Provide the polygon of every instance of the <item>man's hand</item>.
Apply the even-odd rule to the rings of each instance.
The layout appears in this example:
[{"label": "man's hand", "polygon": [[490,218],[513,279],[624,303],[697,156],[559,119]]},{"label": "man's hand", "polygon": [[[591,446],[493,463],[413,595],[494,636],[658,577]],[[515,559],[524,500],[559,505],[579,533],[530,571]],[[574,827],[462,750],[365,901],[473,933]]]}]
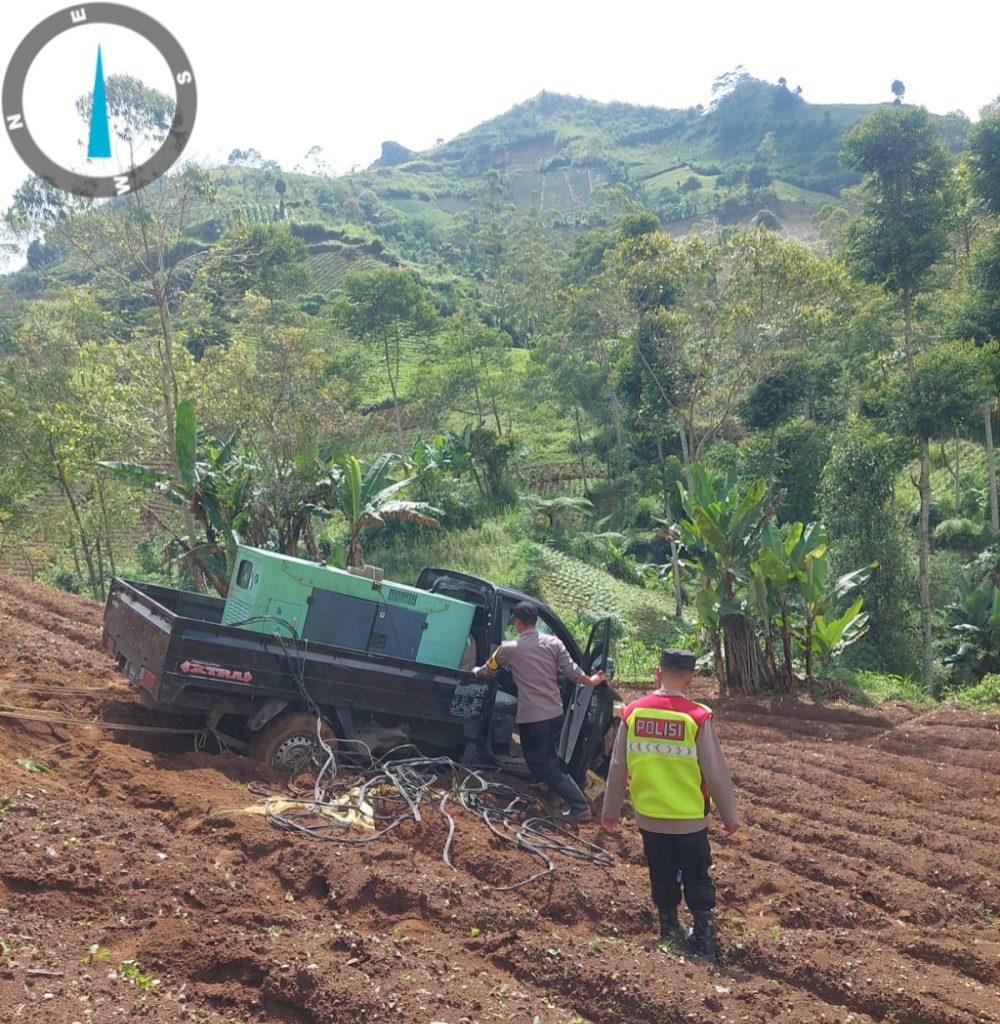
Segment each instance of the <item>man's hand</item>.
[{"label": "man's hand", "polygon": [[606,681],[610,678],[609,674],[604,670],[600,670],[585,679],[590,687],[595,687]]},{"label": "man's hand", "polygon": [[741,827],[739,822],[735,822],[731,823],[725,823],[724,828],[727,835],[732,835],[736,833]]},{"label": "man's hand", "polygon": [[470,674],[475,678],[479,678],[480,672],[480,666],[475,666],[470,670]]},{"label": "man's hand", "polygon": [[619,826],[620,822],[618,818],[601,817],[601,825],[603,830],[609,833],[617,833],[619,830]]}]

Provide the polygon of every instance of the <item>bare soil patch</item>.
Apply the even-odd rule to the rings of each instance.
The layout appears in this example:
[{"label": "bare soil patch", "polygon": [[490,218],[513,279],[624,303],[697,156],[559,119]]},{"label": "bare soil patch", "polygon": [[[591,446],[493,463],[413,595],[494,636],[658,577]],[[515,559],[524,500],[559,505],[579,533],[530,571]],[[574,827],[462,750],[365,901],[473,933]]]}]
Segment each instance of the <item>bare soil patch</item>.
[{"label": "bare soil patch", "polygon": [[[420,1022],[750,1022],[873,1021],[920,1024],[1000,1021],[1000,719],[949,706],[927,709],[897,704],[875,710],[791,699],[730,702],[717,708],[717,724],[734,773],[746,825],[732,840],[713,828],[723,963],[712,968],[657,949],[639,836],[629,825],[618,838],[586,825],[583,833],[615,854],[612,869],[561,860],[554,876],[507,894],[493,888],[536,871],[539,862],[498,842],[472,818],[459,818],[454,873],[440,859],[446,831],[442,819],[408,824],[375,844],[348,847],[287,835],[245,810],[259,802],[247,787],[257,779],[276,787],[283,781],[243,757],[198,753],[172,736],[137,747],[99,729],[0,720],[0,1020],[97,1023],[140,1017],[151,1022],[337,1022],[350,1020]],[[0,702],[85,718],[150,722],[100,648],[100,605],[5,578],[0,583]],[[52,774],[30,772],[17,758],[47,763]]]}]

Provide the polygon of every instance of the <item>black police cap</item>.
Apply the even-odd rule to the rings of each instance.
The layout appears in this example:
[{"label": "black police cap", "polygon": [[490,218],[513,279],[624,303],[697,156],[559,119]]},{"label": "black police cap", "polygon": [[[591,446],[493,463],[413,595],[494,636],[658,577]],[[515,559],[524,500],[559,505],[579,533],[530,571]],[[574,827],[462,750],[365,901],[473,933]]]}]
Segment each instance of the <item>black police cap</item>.
[{"label": "black police cap", "polygon": [[511,612],[511,619],[516,618],[526,625],[533,625],[537,622],[539,611],[537,607],[534,603],[527,601],[522,601],[515,604]]},{"label": "black police cap", "polygon": [[670,669],[675,669],[691,671],[695,670],[696,657],[692,652],[678,648],[662,649],[660,657],[660,667],[665,670]]}]

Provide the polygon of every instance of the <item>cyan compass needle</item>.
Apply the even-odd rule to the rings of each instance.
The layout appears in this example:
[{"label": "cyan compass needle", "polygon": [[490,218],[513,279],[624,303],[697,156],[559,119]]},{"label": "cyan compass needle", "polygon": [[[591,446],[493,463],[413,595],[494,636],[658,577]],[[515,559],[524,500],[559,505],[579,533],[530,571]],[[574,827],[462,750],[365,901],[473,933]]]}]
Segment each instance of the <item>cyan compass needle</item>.
[{"label": "cyan compass needle", "polygon": [[98,46],[97,59],[90,124],[88,151],[88,158],[93,159],[111,157],[110,133],[101,47]]}]

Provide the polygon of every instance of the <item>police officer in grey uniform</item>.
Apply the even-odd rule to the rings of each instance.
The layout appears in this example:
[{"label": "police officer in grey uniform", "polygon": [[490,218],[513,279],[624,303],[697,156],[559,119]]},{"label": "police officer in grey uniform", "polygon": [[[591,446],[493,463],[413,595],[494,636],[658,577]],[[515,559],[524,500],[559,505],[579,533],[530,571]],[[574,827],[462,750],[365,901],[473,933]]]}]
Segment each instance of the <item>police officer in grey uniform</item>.
[{"label": "police officer in grey uniform", "polygon": [[563,706],[558,684],[559,671],[572,682],[595,686],[609,678],[604,670],[588,676],[573,660],[562,641],[550,634],[540,634],[536,628],[538,608],[530,602],[520,602],[512,609],[512,623],[519,636],[516,640],[503,643],[483,666],[472,669],[472,674],[478,678],[490,678],[504,668],[510,669],[518,694],[517,721],[522,750],[533,779],[548,785],[550,793],[561,797],[570,807],[564,816],[576,822],[590,821],[592,814],[588,802],[572,777],[562,771],[557,750],[563,719]]}]

